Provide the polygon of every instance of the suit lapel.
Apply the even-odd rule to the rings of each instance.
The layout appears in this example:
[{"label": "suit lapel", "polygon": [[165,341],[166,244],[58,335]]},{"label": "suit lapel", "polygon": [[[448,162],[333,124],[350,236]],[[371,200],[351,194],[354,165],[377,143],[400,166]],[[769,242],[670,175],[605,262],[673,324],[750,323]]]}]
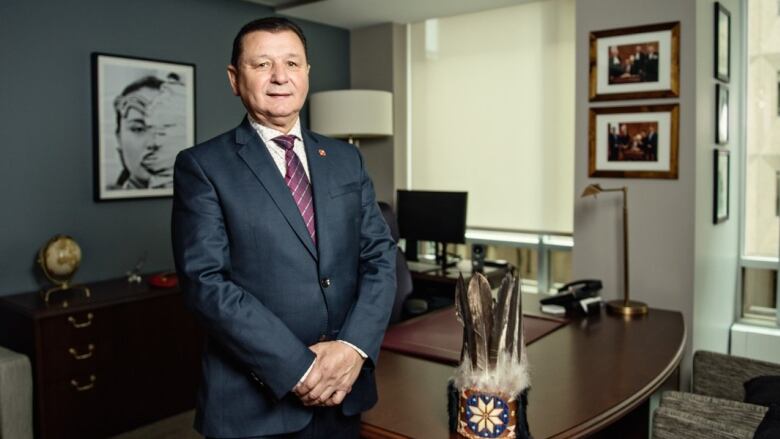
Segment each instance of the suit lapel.
[{"label": "suit lapel", "polygon": [[327,148],[321,143],[306,129],[301,129],[302,133],[311,180],[314,203],[318,246],[320,250],[319,256],[321,260],[327,260],[327,250],[333,248],[331,241],[332,237],[329,232],[328,219],[333,217],[328,211],[330,205],[329,201],[330,195],[329,189],[330,185],[330,162],[327,157]]},{"label": "suit lapel", "polygon": [[[283,178],[266,147],[247,119],[245,118],[243,122],[236,130],[236,141],[239,145],[238,154],[247,165],[266,190],[293,230],[315,260],[317,259],[317,251],[305,225],[300,213]],[[317,197],[315,192],[315,208],[319,208],[316,203]]]}]

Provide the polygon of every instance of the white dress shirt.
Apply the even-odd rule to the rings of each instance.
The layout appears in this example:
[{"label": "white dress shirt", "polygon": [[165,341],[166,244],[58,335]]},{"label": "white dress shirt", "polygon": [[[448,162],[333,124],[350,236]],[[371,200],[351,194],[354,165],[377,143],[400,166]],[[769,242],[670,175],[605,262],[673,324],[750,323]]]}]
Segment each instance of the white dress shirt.
[{"label": "white dress shirt", "polygon": [[[286,162],[285,158],[286,150],[281,147],[271,139],[286,134],[275,129],[264,126],[254,120],[249,116],[250,123],[265,144],[282,176],[286,175]],[[292,129],[287,134],[296,136],[293,148],[293,152],[297,155],[302,165],[308,179],[311,181],[307,158],[302,139],[300,124],[300,120],[298,119]]]}]

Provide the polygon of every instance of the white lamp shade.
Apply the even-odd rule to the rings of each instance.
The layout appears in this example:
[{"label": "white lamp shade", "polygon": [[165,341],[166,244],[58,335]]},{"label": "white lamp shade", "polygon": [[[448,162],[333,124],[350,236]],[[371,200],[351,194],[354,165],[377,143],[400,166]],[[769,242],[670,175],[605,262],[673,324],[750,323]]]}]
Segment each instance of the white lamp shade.
[{"label": "white lamp shade", "polygon": [[350,137],[363,138],[393,135],[392,100],[392,93],[384,91],[372,90],[334,90],[315,93],[310,96],[310,123],[312,131],[328,136],[339,138],[346,138]]}]

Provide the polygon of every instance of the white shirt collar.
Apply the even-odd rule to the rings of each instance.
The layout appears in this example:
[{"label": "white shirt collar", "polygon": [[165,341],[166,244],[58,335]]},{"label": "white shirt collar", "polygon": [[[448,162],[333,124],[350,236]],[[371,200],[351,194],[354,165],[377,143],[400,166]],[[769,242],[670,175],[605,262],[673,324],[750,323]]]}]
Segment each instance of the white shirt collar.
[{"label": "white shirt collar", "polygon": [[[273,138],[284,135],[285,133],[269,127],[267,127],[254,120],[251,115],[247,115],[249,122],[261,138],[265,144],[269,144]],[[297,137],[297,139],[302,140],[302,137],[300,123],[300,118],[298,118],[288,135],[293,135]]]}]

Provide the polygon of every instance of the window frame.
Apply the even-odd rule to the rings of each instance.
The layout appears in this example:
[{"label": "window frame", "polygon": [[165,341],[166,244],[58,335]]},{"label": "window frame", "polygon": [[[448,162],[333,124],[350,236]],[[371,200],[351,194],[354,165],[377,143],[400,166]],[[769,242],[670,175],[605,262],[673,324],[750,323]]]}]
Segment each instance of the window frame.
[{"label": "window frame", "polygon": [[574,240],[572,234],[563,234],[548,232],[532,232],[503,230],[469,227],[466,232],[466,240],[469,245],[474,244],[492,245],[533,249],[537,251],[537,293],[549,294],[552,286],[550,256],[550,251],[571,251],[574,245]]},{"label": "window frame", "polygon": [[[739,264],[737,278],[737,301],[735,323],[762,326],[770,325],[780,327],[780,265],[780,257],[770,257],[750,256],[746,255],[746,212],[747,168],[748,164],[747,157],[747,144],[748,93],[749,81],[748,70],[749,38],[741,38],[741,48],[745,61],[738,66],[742,80],[739,104],[743,110],[738,121],[739,137],[737,146],[741,167],[738,180],[740,198],[739,207],[739,235],[738,239],[739,251]],[[752,269],[770,269],[775,270],[775,297],[774,322],[768,319],[746,316],[743,310],[745,300],[743,288],[743,273],[745,268]],[[740,2],[741,29],[745,33],[749,32],[749,17],[748,2]],[[776,189],[775,197],[780,196],[780,185]]]}]

